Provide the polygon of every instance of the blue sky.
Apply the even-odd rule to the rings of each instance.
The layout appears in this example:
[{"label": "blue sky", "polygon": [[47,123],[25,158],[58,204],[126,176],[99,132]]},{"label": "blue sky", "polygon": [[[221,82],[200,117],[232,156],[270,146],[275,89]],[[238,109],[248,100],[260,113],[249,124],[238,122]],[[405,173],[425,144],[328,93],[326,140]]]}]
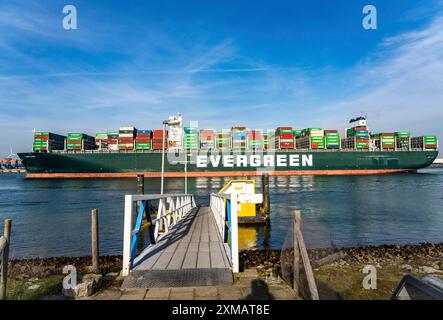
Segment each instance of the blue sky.
[{"label": "blue sky", "polygon": [[[8,155],[11,144],[16,152],[31,150],[32,128],[63,133],[81,131],[92,134],[128,125],[151,129],[160,127],[161,120],[174,113],[181,112],[187,121],[198,120],[201,128],[229,128],[234,125],[245,125],[251,128],[274,128],[278,126],[338,128],[343,130],[350,118],[362,113],[367,115],[370,127],[376,131],[411,130],[414,135],[437,134],[443,139],[443,1],[363,1],[357,0],[339,1],[164,1],[4,1],[0,2],[0,127],[3,137],[0,141],[0,156]],[[378,30],[363,30],[362,25],[362,8],[368,4],[376,5],[378,13]],[[67,4],[75,5],[78,12],[78,30],[62,29],[63,6]]]}]

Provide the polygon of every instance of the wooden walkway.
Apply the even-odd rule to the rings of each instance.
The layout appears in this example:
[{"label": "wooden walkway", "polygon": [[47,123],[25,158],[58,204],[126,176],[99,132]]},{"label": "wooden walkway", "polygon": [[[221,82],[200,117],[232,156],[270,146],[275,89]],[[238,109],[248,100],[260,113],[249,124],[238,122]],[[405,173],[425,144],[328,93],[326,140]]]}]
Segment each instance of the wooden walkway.
[{"label": "wooden walkway", "polygon": [[201,207],[195,209],[182,220],[162,238],[156,244],[145,249],[134,262],[134,268],[126,278],[122,286],[124,288],[182,287],[192,286],[232,284],[233,278],[228,258],[222,240],[219,235],[213,215],[209,207]]}]

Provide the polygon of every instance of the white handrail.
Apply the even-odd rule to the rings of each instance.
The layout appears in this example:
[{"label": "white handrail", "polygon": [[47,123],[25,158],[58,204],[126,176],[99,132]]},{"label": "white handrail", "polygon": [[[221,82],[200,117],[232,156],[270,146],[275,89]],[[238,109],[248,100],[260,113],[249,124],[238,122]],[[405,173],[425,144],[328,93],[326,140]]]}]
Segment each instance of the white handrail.
[{"label": "white handrail", "polygon": [[[148,207],[149,201],[158,200],[157,217],[151,220],[150,213],[146,212],[146,217],[150,224],[150,228],[154,227],[153,234],[153,241],[155,243],[168,232],[176,223],[187,215],[196,205],[194,196],[189,194],[157,194],[153,195],[126,195],[125,200],[123,254],[123,262],[122,275],[127,276],[132,268],[135,258],[135,254],[138,237],[142,224],[143,214]],[[134,215],[134,208],[136,203],[139,203],[139,210],[136,217],[135,224],[133,219]]]},{"label": "white handrail", "polygon": [[238,215],[239,205],[237,195],[233,194],[211,194],[210,205],[217,227],[217,229],[222,240],[227,246],[227,253],[231,261],[233,272],[239,272],[239,263],[238,240]]}]

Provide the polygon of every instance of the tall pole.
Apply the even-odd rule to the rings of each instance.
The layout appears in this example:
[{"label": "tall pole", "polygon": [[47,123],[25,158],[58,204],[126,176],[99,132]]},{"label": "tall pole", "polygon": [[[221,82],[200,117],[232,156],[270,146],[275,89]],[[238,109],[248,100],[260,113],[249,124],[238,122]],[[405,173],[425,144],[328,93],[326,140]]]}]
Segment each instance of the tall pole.
[{"label": "tall pole", "polygon": [[185,174],[185,194],[189,193],[188,192],[187,189],[188,191],[187,182],[187,170],[188,154],[186,149],[185,152],[185,168],[184,166]]},{"label": "tall pole", "polygon": [[164,190],[164,166],[165,158],[164,160],[165,152],[165,138],[166,124],[164,124],[163,127],[163,131],[162,148],[162,158],[161,175],[161,193],[163,196]]},{"label": "tall pole", "polygon": [[92,272],[97,273],[99,273],[99,238],[98,213],[98,209],[93,209],[91,213],[91,240],[92,246],[91,244],[92,250]]},{"label": "tall pole", "polygon": [[266,217],[269,218],[270,206],[269,187],[269,175],[268,173],[264,173],[262,176],[262,181],[263,201],[263,210]]}]

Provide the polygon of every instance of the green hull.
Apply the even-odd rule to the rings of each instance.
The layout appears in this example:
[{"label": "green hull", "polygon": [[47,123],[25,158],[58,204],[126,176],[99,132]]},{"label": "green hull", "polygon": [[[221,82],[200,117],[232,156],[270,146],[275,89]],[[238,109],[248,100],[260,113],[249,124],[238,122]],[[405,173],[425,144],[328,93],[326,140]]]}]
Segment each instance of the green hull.
[{"label": "green hull", "polygon": [[[311,151],[293,150],[288,152],[282,151],[261,155],[248,152],[241,154],[203,154],[190,156],[188,162],[185,167],[185,154],[168,153],[165,157],[165,168],[166,176],[182,176],[186,169],[188,176],[216,176],[249,175],[265,172],[277,175],[326,174],[359,174],[384,173],[404,171],[412,171],[429,166],[438,155],[438,151],[385,151],[381,152],[359,151]],[[29,177],[108,177],[128,176],[141,173],[154,177],[159,176],[161,170],[162,156],[161,152],[144,151],[146,152],[112,152],[72,153],[59,152],[45,153],[19,153]]]}]

